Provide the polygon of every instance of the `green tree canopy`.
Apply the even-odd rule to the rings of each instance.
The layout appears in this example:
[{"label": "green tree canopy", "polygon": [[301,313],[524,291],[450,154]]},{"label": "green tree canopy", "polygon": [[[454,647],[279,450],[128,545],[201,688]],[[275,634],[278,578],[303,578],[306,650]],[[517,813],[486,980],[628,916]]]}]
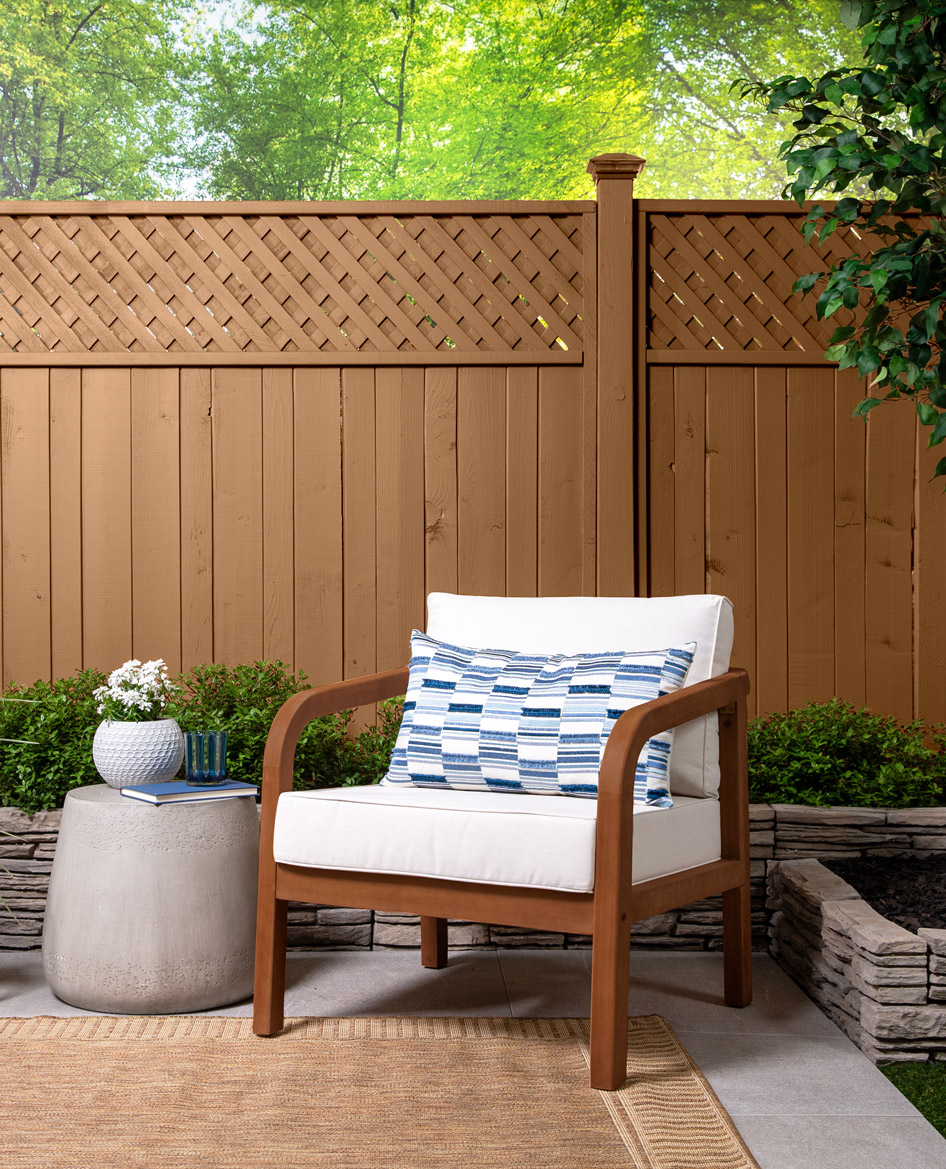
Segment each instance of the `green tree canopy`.
[{"label": "green tree canopy", "polygon": [[262,9],[250,0],[238,21],[214,37],[192,102],[196,147],[189,156],[210,194],[259,198],[398,197],[439,198],[588,196],[591,189],[582,163],[604,149],[643,153],[650,162],[639,189],[647,195],[758,197],[775,195],[782,180],[776,151],[788,128],[747,109],[729,89],[736,76],[764,77],[789,59],[800,68],[828,69],[858,42],[838,19],[838,0],[495,0],[273,0]]},{"label": "green tree canopy", "polygon": [[622,67],[637,28],[622,0],[459,0],[449,4],[436,0],[273,0],[264,10],[249,4],[240,22],[214,36],[192,104],[196,145],[190,156],[211,194],[259,198],[391,198],[562,197],[589,190],[580,162],[612,141],[613,126],[638,100],[635,72]]},{"label": "green tree canopy", "polygon": [[856,47],[856,35],[838,20],[839,0],[202,0],[6,0],[0,9],[0,198],[145,198],[159,196],[271,199],[328,198],[572,197],[592,194],[584,161],[605,150],[627,150],[649,158],[638,191],[653,196],[763,197],[778,193],[777,146],[791,131],[780,120],[749,109],[729,92],[733,77],[765,78],[788,69],[813,74],[838,67]]},{"label": "green tree canopy", "polygon": [[759,82],[788,68],[810,75],[838,67],[858,51],[858,36],[840,20],[840,0],[644,0],[642,7],[641,43],[642,86],[649,95],[648,110],[635,151],[649,160],[639,188],[650,197],[774,198],[784,184],[784,168],[778,157],[779,144],[791,133],[791,116],[766,115],[759,107],[749,107],[731,87],[735,77]]},{"label": "green tree canopy", "polygon": [[148,198],[160,194],[162,166],[171,152],[176,118],[173,100],[182,60],[173,26],[181,14],[184,0],[5,0],[0,7],[0,198]]}]

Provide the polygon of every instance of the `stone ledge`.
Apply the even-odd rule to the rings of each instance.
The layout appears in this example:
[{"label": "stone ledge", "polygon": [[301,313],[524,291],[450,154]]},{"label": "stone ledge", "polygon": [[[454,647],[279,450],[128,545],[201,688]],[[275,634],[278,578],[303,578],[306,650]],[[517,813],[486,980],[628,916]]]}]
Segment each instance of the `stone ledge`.
[{"label": "stone ledge", "polygon": [[773,804],[772,806],[777,824],[805,824],[843,826],[883,825],[887,822],[888,810],[875,808],[831,806],[825,807],[785,804]]},{"label": "stone ledge", "polygon": [[931,953],[941,958],[946,958],[946,929],[922,928],[918,930],[918,935],[926,941],[929,946]]},{"label": "stone ledge", "polygon": [[946,807],[917,807],[919,808],[891,809],[887,811],[887,823],[894,826],[906,825],[922,827],[942,826],[946,828]]},{"label": "stone ledge", "polygon": [[41,833],[57,833],[61,822],[62,810],[58,809],[45,811],[30,815],[15,807],[2,807],[0,811],[0,830],[18,835]]},{"label": "stone ledge", "polygon": [[926,942],[915,934],[889,921],[871,907],[866,901],[857,900],[826,901],[821,905],[825,926],[848,936],[855,946],[871,955],[916,954],[925,954],[927,950]]}]

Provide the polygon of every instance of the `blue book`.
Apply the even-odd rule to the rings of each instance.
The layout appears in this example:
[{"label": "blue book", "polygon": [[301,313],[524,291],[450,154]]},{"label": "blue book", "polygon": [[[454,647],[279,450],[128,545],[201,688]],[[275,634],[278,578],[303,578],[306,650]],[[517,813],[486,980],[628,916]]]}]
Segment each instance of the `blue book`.
[{"label": "blue book", "polygon": [[168,782],[137,785],[120,788],[120,795],[155,804],[175,803],[239,797],[255,796],[259,790],[256,785],[235,781],[225,781],[217,785],[205,787],[192,786],[183,781]]}]

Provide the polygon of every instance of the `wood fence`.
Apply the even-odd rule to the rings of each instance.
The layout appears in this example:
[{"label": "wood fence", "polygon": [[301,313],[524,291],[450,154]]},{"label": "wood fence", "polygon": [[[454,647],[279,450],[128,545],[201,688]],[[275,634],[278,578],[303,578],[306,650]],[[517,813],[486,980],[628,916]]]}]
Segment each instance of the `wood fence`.
[{"label": "wood fence", "polygon": [[[797,233],[798,210],[784,204],[633,202],[638,160],[606,155],[594,162],[597,201],[545,203],[253,204],[5,204],[0,207],[0,646],[3,682],[66,675],[85,665],[109,669],[129,657],[163,656],[172,668],[279,657],[322,682],[401,664],[410,627],[422,624],[429,589],[533,595],[727,592],[737,605],[736,660],[751,667],[759,710],[781,709],[835,693],[902,716],[946,717],[946,668],[941,664],[946,560],[940,536],[945,511],[907,407],[879,411],[869,428],[847,419],[861,389],[822,360],[825,332],[790,283],[818,264]],[[828,244],[834,255],[860,243],[839,235]]]}]

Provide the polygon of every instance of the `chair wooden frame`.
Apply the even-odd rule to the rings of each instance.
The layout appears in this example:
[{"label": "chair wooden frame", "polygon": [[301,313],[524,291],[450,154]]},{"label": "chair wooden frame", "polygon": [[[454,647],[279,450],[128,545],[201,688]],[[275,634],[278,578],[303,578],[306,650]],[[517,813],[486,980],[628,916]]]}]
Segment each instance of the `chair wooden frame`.
[{"label": "chair wooden frame", "polygon": [[[303,692],[290,698],[277,713],[267,740],[263,769],[260,864],[253,1027],[256,1035],[271,1036],[283,1028],[288,901],[295,901],[419,914],[421,918],[421,962],[426,967],[440,968],[447,963],[447,918],[592,935],[591,1087],[613,1091],[626,1079],[626,1037],[631,923],[700,898],[723,894],[724,1002],[743,1007],[751,1001],[751,940],[746,720],[747,672],[738,668],[629,710],[620,717],[607,741],[599,776],[594,892],[586,894],[409,876],[319,869],[276,862],[272,851],[278,796],[292,789],[295,748],[303,728],[316,717],[405,693],[409,671],[404,668]],[[660,878],[632,884],[633,790],[637,757],[651,735],[717,711],[719,722],[721,859]]]}]

